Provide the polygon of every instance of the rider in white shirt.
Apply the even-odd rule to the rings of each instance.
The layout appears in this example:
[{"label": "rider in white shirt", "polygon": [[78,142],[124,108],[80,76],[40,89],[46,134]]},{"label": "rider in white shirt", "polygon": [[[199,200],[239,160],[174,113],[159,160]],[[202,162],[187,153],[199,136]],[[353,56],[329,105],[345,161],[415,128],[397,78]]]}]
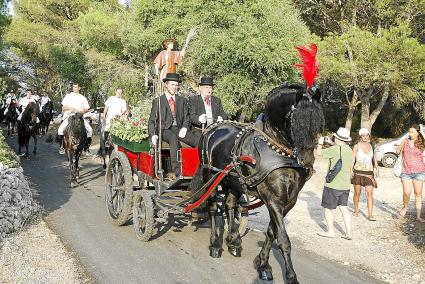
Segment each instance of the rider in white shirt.
[{"label": "rider in white shirt", "polygon": [[105,141],[106,141],[109,134],[109,131],[111,124],[112,119],[118,116],[120,116],[125,112],[127,111],[127,105],[124,99],[122,99],[123,90],[120,88],[118,88],[115,95],[108,98],[105,103],[105,108],[103,113],[106,123],[105,122],[104,137]]},{"label": "rider in white shirt", "polygon": [[[5,116],[8,112],[8,109],[13,99],[14,100],[16,101],[16,95],[12,89],[5,97],[5,109],[4,114]],[[16,111],[19,116],[20,113],[17,107],[16,110]]]},{"label": "rider in white shirt", "polygon": [[44,106],[49,102],[51,101],[51,100],[47,93],[45,91],[44,93],[43,91],[42,96],[40,100],[40,112],[42,111]]},{"label": "rider in white shirt", "polygon": [[[58,139],[60,143],[60,147],[59,151],[60,155],[65,153],[63,146],[63,141],[64,131],[69,122],[68,123],[68,118],[75,113],[86,113],[90,108],[87,100],[80,92],[80,87],[79,83],[73,83],[73,92],[66,95],[62,102],[62,106],[63,120],[58,130]],[[91,143],[93,131],[89,123],[84,118],[84,123],[87,134],[87,143],[85,146],[85,150],[87,151]]]},{"label": "rider in white shirt", "polygon": [[[21,105],[22,109],[20,114],[17,119],[19,122],[21,119],[22,115],[24,112],[26,108],[30,102],[36,103],[36,101],[33,95],[32,90],[28,90],[27,89],[26,96],[20,99],[18,103]],[[37,123],[39,123],[39,120],[37,116]]]}]

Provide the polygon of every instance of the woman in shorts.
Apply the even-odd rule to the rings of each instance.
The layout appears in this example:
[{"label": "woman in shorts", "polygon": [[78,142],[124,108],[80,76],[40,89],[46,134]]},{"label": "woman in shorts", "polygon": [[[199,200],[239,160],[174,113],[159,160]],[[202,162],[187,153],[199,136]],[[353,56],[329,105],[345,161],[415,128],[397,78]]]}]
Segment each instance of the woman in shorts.
[{"label": "woman in shorts", "polygon": [[425,143],[424,136],[421,131],[420,126],[415,124],[409,130],[409,138],[405,139],[399,147],[397,147],[397,152],[402,154],[403,159],[402,168],[401,179],[403,187],[403,207],[400,211],[400,215],[404,217],[406,215],[411,193],[413,189],[415,195],[416,213],[417,220],[422,223],[425,223],[425,220],[421,217],[422,201],[422,189],[425,178],[425,163],[424,159]]},{"label": "woman in shorts", "polygon": [[354,186],[354,193],[353,197],[354,209],[354,214],[357,218],[360,212],[359,207],[359,201],[361,192],[363,187],[365,188],[367,200],[368,216],[368,221],[377,221],[373,215],[373,189],[377,187],[376,178],[378,174],[378,168],[376,159],[374,155],[373,148],[370,142],[370,132],[365,128],[361,128],[359,131],[360,141],[353,147],[353,173],[352,182]]}]

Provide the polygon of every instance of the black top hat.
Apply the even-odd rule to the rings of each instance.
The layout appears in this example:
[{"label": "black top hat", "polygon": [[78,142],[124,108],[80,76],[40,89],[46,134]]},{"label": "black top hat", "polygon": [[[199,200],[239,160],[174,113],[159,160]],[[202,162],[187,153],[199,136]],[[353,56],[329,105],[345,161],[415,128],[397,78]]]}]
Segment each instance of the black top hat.
[{"label": "black top hat", "polygon": [[205,85],[210,86],[214,86],[215,84],[212,78],[208,77],[201,77],[200,82],[199,80],[199,85],[201,86]]},{"label": "black top hat", "polygon": [[172,81],[178,82],[181,83],[181,79],[179,74],[175,73],[167,73],[165,79],[164,77],[163,82]]}]

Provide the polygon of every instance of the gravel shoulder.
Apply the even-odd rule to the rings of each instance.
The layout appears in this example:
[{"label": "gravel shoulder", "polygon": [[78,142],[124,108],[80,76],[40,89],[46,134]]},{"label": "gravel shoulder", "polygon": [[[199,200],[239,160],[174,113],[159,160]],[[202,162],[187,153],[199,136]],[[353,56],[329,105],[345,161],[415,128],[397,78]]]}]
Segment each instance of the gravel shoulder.
[{"label": "gravel shoulder", "polygon": [[[378,221],[374,222],[366,220],[367,210],[365,193],[362,192],[360,203],[361,213],[360,217],[352,217],[353,241],[348,241],[341,238],[344,227],[341,214],[338,209],[334,212],[337,232],[337,237],[333,239],[318,237],[317,232],[324,230],[326,226],[321,205],[321,197],[327,165],[326,159],[318,158],[314,166],[316,173],[308,182],[302,190],[295,206],[286,217],[287,230],[293,244],[298,247],[351,267],[369,272],[377,278],[390,283],[425,283],[425,225],[415,221],[414,195],[412,195],[407,218],[398,218],[398,212],[402,204],[402,188],[400,180],[393,175],[392,169],[380,168],[380,176],[378,180],[378,189],[374,189],[374,214]],[[260,208],[250,216],[250,226],[261,231],[265,230],[268,218],[264,208]],[[350,191],[349,206],[351,212],[353,207],[352,200],[353,190]],[[423,213],[425,206],[423,202]]]},{"label": "gravel shoulder", "polygon": [[59,238],[53,232],[43,220],[22,231],[17,235],[5,239],[1,245],[0,252],[0,283],[94,283],[82,268],[74,254],[67,250]]}]

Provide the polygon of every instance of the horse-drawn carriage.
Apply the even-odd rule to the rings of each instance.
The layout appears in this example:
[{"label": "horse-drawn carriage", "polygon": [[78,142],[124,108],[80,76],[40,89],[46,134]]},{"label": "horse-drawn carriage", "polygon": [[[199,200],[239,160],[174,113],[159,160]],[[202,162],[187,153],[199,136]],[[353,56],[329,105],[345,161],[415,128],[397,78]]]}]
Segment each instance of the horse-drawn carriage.
[{"label": "horse-drawn carriage", "polygon": [[[106,181],[105,198],[107,210],[112,224],[117,225],[122,225],[126,223],[132,218],[135,231],[138,238],[143,241],[148,241],[154,232],[156,222],[167,222],[169,214],[187,215],[202,205],[212,192],[216,190],[221,180],[227,173],[223,173],[216,175],[200,190],[192,192],[188,189],[199,164],[198,148],[191,147],[183,143],[178,152],[179,162],[182,174],[175,180],[165,180],[161,177],[171,170],[169,154],[169,145],[163,141],[161,149],[161,155],[151,148],[147,139],[139,143],[124,140],[112,135],[112,142],[115,146],[110,157],[106,173]],[[261,201],[243,196],[237,209],[239,231],[242,236],[246,231],[248,219],[248,210],[256,208],[262,205]],[[231,170],[232,166],[228,167],[227,172]],[[225,212],[222,207],[220,213]],[[193,221],[191,217],[189,224]],[[196,201],[192,199],[196,196]]]}]

